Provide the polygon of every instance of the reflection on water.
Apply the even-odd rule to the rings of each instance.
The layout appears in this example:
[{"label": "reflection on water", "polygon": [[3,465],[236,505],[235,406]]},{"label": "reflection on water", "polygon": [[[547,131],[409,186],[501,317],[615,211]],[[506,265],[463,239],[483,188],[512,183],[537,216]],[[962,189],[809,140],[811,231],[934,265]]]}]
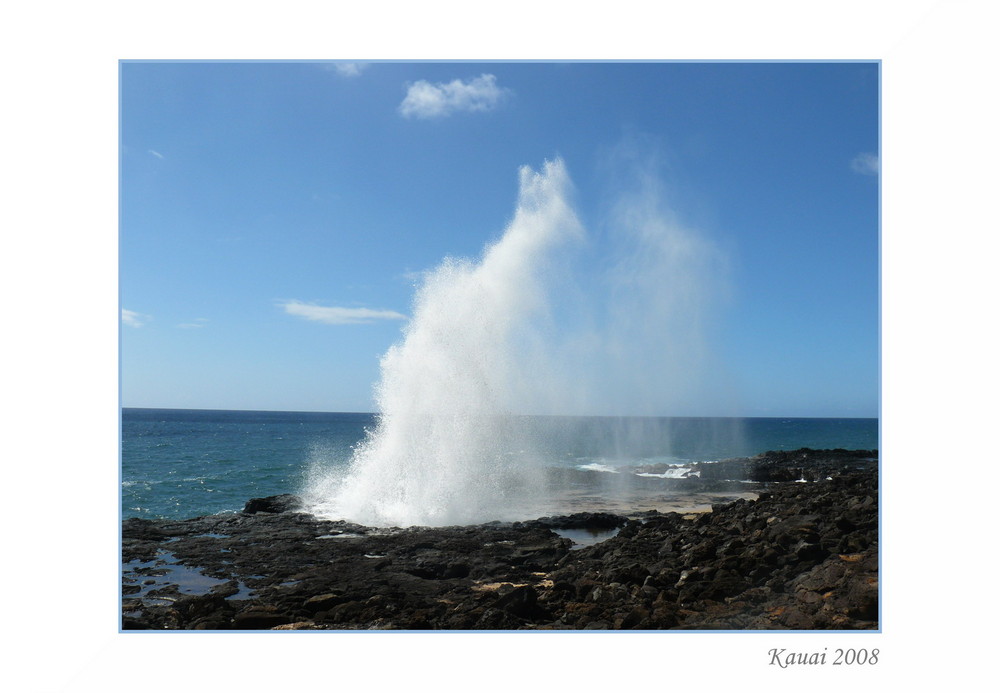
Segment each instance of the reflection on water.
[{"label": "reflection on water", "polygon": [[[133,560],[123,565],[123,582],[126,586],[139,584],[139,589],[136,593],[129,589],[126,598],[137,599],[148,605],[164,605],[172,603],[176,598],[168,595],[155,594],[155,591],[170,585],[175,585],[179,593],[189,595],[204,595],[231,581],[211,577],[202,573],[199,569],[181,564],[171,552],[160,550],[156,558],[150,561]],[[253,591],[241,582],[237,582],[237,592],[226,597],[229,600],[249,599]]]}]

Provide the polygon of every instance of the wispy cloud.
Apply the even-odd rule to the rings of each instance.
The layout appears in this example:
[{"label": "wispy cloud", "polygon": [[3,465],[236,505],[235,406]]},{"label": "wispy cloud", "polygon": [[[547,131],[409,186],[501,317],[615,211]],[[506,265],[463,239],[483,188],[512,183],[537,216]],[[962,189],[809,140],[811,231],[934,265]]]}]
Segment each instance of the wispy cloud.
[{"label": "wispy cloud", "polygon": [[148,153],[157,158],[161,160],[165,158],[164,155],[157,151],[149,148]]},{"label": "wispy cloud", "polygon": [[128,310],[123,308],[121,311],[121,319],[124,324],[136,328],[142,327],[147,322],[152,319],[151,316],[146,315],[133,311]]},{"label": "wispy cloud", "polygon": [[205,318],[196,318],[193,322],[178,324],[177,327],[183,329],[190,329],[201,328],[205,326],[209,321]]},{"label": "wispy cloud", "polygon": [[510,89],[499,87],[493,74],[484,74],[467,82],[457,79],[450,82],[433,84],[424,80],[409,85],[406,96],[398,108],[403,117],[429,118],[444,117],[460,111],[479,112],[492,110],[505,98],[512,93]]},{"label": "wispy cloud", "polygon": [[324,306],[293,300],[278,302],[282,309],[288,314],[308,320],[329,324],[366,324],[378,320],[406,320],[406,315],[390,310],[377,310],[365,308],[353,308],[330,306]]},{"label": "wispy cloud", "polygon": [[878,175],[880,168],[880,160],[878,156],[872,153],[860,153],[851,162],[851,169],[855,172],[864,175]]},{"label": "wispy cloud", "polygon": [[360,62],[336,62],[332,63],[326,63],[322,66],[324,70],[330,71],[334,71],[338,74],[344,77],[357,77],[368,67],[368,63]]}]

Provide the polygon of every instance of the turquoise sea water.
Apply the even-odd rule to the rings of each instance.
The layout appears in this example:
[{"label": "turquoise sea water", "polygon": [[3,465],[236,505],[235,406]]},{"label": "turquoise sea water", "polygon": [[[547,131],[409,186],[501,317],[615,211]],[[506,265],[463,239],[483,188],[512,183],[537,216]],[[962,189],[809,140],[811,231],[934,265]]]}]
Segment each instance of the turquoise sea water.
[{"label": "turquoise sea water", "polygon": [[[360,413],[269,412],[123,408],[122,412],[121,481],[122,517],[181,518],[240,510],[248,498],[301,491],[313,466],[328,467],[348,464],[354,447],[376,423],[375,415]],[[539,464],[570,467],[595,472],[653,463],[676,464],[751,455],[770,450],[791,450],[803,447],[820,448],[877,449],[878,419],[709,418],[522,417],[519,422],[532,430],[540,452]]]}]

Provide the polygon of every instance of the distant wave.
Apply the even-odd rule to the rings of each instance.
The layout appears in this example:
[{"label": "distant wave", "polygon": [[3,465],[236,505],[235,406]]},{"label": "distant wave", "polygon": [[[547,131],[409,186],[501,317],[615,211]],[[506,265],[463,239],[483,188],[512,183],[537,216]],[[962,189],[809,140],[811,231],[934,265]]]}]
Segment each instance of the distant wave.
[{"label": "distant wave", "polygon": [[651,473],[645,472],[636,474],[636,476],[652,478],[674,479],[679,478],[684,478],[688,476],[700,476],[700,471],[694,471],[689,467],[683,467],[679,466],[668,469],[661,473]]},{"label": "distant wave", "polygon": [[619,473],[619,471],[611,466],[599,463],[588,463],[590,464],[578,465],[575,468],[587,471],[592,471],[608,473]]}]

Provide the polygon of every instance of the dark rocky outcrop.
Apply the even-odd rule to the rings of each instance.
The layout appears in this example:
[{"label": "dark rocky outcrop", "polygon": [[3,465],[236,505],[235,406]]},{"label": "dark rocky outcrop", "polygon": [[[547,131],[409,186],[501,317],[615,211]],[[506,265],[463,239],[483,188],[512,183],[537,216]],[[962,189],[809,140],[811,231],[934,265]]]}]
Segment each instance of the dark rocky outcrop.
[{"label": "dark rocky outcrop", "polygon": [[[341,521],[319,520],[298,510],[298,498],[285,495],[249,501],[244,512],[179,521],[128,519],[122,525],[123,578],[122,629],[296,630],[301,629],[701,629],[878,629],[878,487],[876,451],[799,451],[768,454],[724,464],[764,483],[757,499],[715,505],[710,512],[689,514],[646,512],[630,517],[605,513],[585,513],[521,522],[438,528],[375,529]],[[553,531],[566,529],[618,530],[616,536],[582,548]]]},{"label": "dark rocky outcrop", "polygon": [[301,505],[301,499],[297,496],[290,494],[282,494],[280,495],[250,499],[246,504],[243,510],[244,513],[253,514],[259,512],[280,513],[295,510]]}]

